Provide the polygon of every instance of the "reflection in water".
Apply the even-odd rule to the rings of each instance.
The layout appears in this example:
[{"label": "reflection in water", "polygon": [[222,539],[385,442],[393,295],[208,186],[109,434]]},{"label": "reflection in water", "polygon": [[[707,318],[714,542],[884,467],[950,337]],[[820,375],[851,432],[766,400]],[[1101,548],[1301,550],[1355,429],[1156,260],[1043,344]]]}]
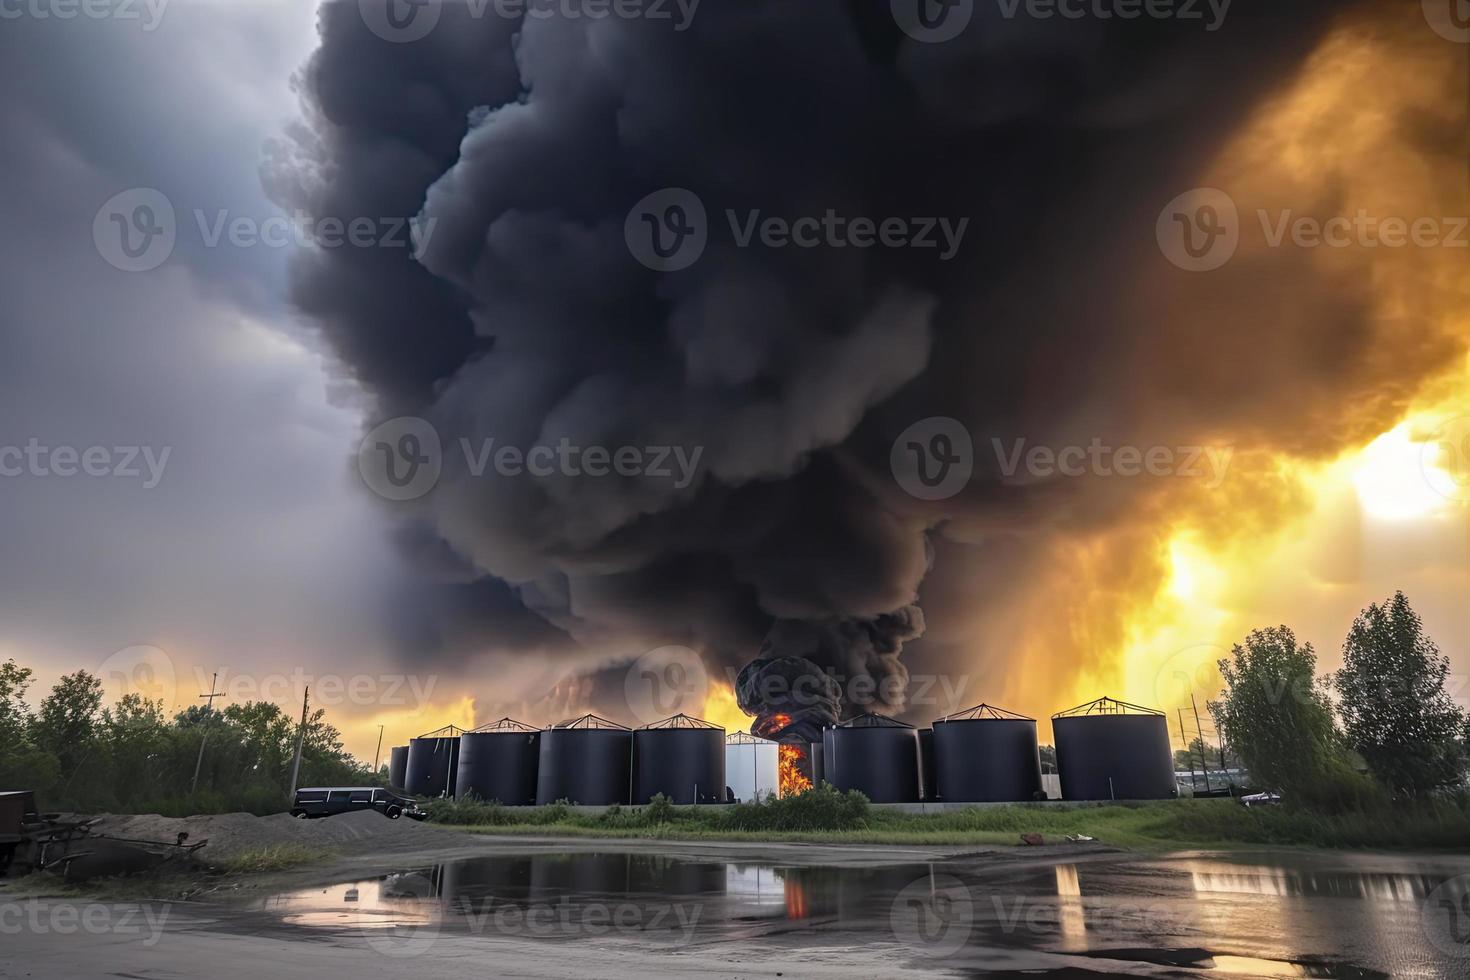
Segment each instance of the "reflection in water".
[{"label": "reflection in water", "polygon": [[1055,870],[1057,895],[1059,900],[1059,925],[1066,949],[1085,949],[1087,945],[1087,929],[1080,882],[1076,864],[1057,865]]},{"label": "reflection in water", "polygon": [[1379,902],[1420,902],[1438,883],[1438,878],[1422,875],[1367,873],[1324,873],[1257,866],[1249,866],[1229,871],[1191,871],[1192,885],[1196,893],[1228,893],[1273,896],[1322,896],[1356,898]]},{"label": "reflection in water", "polygon": [[[1241,863],[1202,857],[1156,861],[1127,858],[1016,866],[989,857],[863,868],[686,861],[648,853],[589,852],[472,859],[272,897],[262,904],[284,923],[302,927],[365,930],[373,936],[394,925],[476,935],[491,932],[533,939],[608,935],[609,930],[642,939],[779,942],[795,933],[845,942],[898,944],[916,955],[933,957],[941,947],[950,966],[982,972],[999,957],[1009,969],[1087,971],[1101,963],[1144,964],[1225,976],[1356,978],[1394,975],[1455,976],[1455,929],[1440,929],[1450,940],[1432,942],[1420,920],[1426,908],[1470,909],[1465,882],[1443,865],[1382,857],[1286,855],[1268,862]],[[902,930],[915,893],[933,898],[939,877],[959,889],[960,902],[950,893],[942,929]]]}]

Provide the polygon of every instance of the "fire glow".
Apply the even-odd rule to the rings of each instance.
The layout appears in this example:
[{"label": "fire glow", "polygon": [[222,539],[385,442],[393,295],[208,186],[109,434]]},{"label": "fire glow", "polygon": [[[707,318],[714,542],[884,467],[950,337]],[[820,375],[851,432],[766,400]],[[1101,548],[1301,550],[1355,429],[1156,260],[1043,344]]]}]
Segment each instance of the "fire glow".
[{"label": "fire glow", "polygon": [[805,774],[806,758],[807,754],[799,745],[792,743],[782,743],[779,747],[779,757],[778,774],[780,795],[784,797],[801,793],[812,789],[812,780]]}]

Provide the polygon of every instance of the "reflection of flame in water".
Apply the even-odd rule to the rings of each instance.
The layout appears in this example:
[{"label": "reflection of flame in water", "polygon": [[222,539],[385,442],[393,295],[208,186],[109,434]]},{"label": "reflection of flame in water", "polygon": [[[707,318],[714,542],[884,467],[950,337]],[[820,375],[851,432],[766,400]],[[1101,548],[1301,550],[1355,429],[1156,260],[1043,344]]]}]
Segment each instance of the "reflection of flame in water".
[{"label": "reflection of flame in water", "polygon": [[1085,916],[1081,899],[1080,883],[1076,865],[1058,865],[1055,869],[1057,894],[1059,898],[1058,909],[1059,927],[1067,948],[1086,950],[1087,946],[1087,933]]},{"label": "reflection of flame in water", "polygon": [[805,775],[806,758],[807,753],[798,745],[791,743],[782,743],[779,748],[779,790],[782,797],[802,793],[812,788],[812,780]]},{"label": "reflection of flame in water", "polygon": [[788,878],[784,881],[786,909],[787,917],[793,919],[805,919],[808,914],[808,899],[800,883],[794,879]]}]

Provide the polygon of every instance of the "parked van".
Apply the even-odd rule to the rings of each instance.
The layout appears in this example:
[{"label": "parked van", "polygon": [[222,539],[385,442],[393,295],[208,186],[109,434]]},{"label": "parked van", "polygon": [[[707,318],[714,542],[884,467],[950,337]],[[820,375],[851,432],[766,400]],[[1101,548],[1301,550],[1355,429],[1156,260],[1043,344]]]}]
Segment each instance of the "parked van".
[{"label": "parked van", "polygon": [[421,820],[425,815],[412,800],[399,796],[386,789],[375,787],[319,787],[298,789],[290,813],[293,817],[304,818],[324,817],[355,810],[376,809],[391,820],[404,815]]}]

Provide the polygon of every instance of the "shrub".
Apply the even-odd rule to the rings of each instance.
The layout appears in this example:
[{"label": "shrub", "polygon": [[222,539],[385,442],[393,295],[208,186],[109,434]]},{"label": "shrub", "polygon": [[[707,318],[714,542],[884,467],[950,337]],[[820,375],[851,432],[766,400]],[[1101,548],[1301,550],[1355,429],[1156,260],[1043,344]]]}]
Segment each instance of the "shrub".
[{"label": "shrub", "polygon": [[818,787],[799,794],[761,803],[741,803],[728,808],[723,814],[719,824],[722,829],[734,831],[815,831],[864,829],[868,824],[870,801],[861,793],[854,790],[843,793],[824,783]]}]

